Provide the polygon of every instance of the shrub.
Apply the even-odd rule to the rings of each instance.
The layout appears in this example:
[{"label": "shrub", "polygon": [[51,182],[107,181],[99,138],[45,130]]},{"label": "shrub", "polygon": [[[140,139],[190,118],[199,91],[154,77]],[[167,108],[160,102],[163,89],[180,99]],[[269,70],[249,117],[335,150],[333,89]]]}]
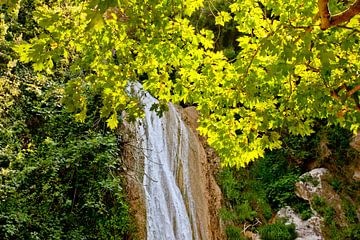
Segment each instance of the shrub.
[{"label": "shrub", "polygon": [[310,206],[310,205],[307,201],[300,198],[297,198],[295,202],[293,202],[292,208],[299,214],[302,220],[306,220],[310,218],[313,214],[311,209]]},{"label": "shrub", "polygon": [[[20,85],[21,93],[11,109],[0,118],[0,238],[5,240],[20,239],[69,239],[73,240],[82,239],[125,239],[132,230],[128,207],[125,197],[125,192],[122,188],[123,183],[120,175],[121,165],[118,152],[119,148],[116,135],[104,129],[96,128],[101,123],[98,116],[89,116],[89,120],[83,124],[74,121],[73,116],[66,112],[59,102],[59,97],[53,93],[49,86],[60,84],[49,79],[48,86],[38,85],[37,81],[32,82],[25,77]],[[26,89],[28,85],[35,86],[42,94],[37,95],[31,90]],[[21,68],[18,74],[21,78]]]},{"label": "shrub", "polygon": [[298,176],[294,174],[290,173],[290,174],[284,176],[279,179],[268,186],[267,191],[268,195],[268,199],[275,209],[278,209],[286,205],[288,205],[295,201],[296,197],[294,193],[295,189],[295,183],[298,179]]},{"label": "shrub", "polygon": [[293,224],[285,224],[285,221],[281,220],[279,220],[272,224],[264,225],[259,228],[259,233],[262,240],[292,240],[296,239],[297,235],[295,229],[295,225]]},{"label": "shrub", "polygon": [[244,239],[242,235],[241,234],[241,230],[242,232],[241,228],[234,226],[230,225],[228,226],[227,226],[225,230],[227,237],[228,240],[242,240]]}]

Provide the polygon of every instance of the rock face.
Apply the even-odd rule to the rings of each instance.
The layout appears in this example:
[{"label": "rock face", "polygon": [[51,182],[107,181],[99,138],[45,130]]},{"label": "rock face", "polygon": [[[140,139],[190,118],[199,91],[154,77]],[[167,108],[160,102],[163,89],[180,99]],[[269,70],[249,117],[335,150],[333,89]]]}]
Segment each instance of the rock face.
[{"label": "rock face", "polygon": [[244,235],[248,240],[261,240],[259,234],[251,232],[252,231],[246,231],[245,230]]},{"label": "rock face", "polygon": [[324,239],[321,229],[322,221],[323,221],[316,211],[314,209],[314,202],[315,197],[323,199],[327,204],[335,209],[337,215],[341,219],[345,218],[343,210],[341,206],[341,200],[339,196],[329,184],[326,180],[327,177],[329,177],[329,171],[324,168],[316,168],[306,173],[299,177],[300,181],[295,184],[296,188],[295,192],[297,196],[309,202],[311,207],[314,214],[310,219],[306,220],[302,220],[298,214],[294,212],[294,210],[289,207],[286,207],[279,210],[276,216],[278,218],[284,218],[288,219],[288,223],[294,223],[296,227],[296,231],[298,235],[297,240],[319,240]]},{"label": "rock face", "polygon": [[320,240],[325,239],[322,237],[321,230],[321,218],[318,216],[313,216],[307,220],[302,220],[299,215],[295,213],[293,209],[289,207],[286,207],[279,210],[276,215],[277,218],[284,218],[288,219],[287,223],[291,223],[295,224],[296,230],[298,236],[295,240]]},{"label": "rock face", "polygon": [[154,113],[149,110],[151,104],[157,101],[146,93],[144,100],[146,116],[144,120],[138,121],[135,125],[127,124],[123,132],[128,133],[124,136],[125,148],[124,161],[127,165],[126,173],[130,204],[137,223],[138,238],[152,240],[191,239],[198,240],[225,239],[220,223],[218,214],[222,199],[220,190],[213,177],[213,162],[217,162],[196,132],[197,112],[191,108],[184,110],[169,104],[169,110],[160,118]]},{"label": "rock face", "polygon": [[[221,225],[220,220],[219,211],[222,206],[222,194],[219,186],[218,186],[214,177],[215,171],[220,161],[213,149],[207,146],[205,139],[201,138],[197,131],[198,124],[197,121],[199,117],[195,107],[190,107],[182,109],[178,108],[178,110],[181,114],[183,119],[190,130],[190,144],[192,145],[190,153],[189,163],[190,165],[189,169],[193,187],[193,191],[198,193],[195,197],[196,204],[203,210],[202,218],[202,222],[208,224],[209,238],[206,239],[216,239],[220,240],[226,238]],[[201,194],[199,189],[203,189]]]},{"label": "rock face", "polygon": [[353,180],[358,181],[360,181],[360,164],[358,164],[358,166],[354,169],[353,176],[352,175]]},{"label": "rock face", "polygon": [[[312,240],[325,239],[320,227],[323,225],[323,221],[319,214],[316,211],[320,209],[320,213],[326,209],[331,209],[331,211],[335,211],[334,217],[332,220],[336,224],[342,227],[347,227],[347,222],[344,209],[343,210],[342,200],[338,193],[333,188],[329,183],[329,179],[333,179],[328,170],[324,168],[317,168],[300,176],[300,181],[296,183],[296,188],[295,192],[298,197],[308,201],[312,210],[314,215],[309,219],[305,221],[300,218],[290,207],[283,208],[277,213],[276,217],[282,217],[287,218],[289,223],[294,223],[298,234],[298,240]],[[316,205],[321,203],[321,205]]]},{"label": "rock face", "polygon": [[310,205],[314,212],[314,201],[315,196],[319,199],[324,200],[325,204],[330,207],[334,209],[336,213],[337,223],[341,226],[346,227],[346,218],[341,199],[339,195],[328,182],[327,179],[330,179],[331,177],[328,170],[324,168],[316,168],[307,173],[300,176],[300,181],[296,183],[296,190],[295,192],[299,197],[309,201]]},{"label": "rock face", "polygon": [[328,173],[327,169],[323,168],[316,168],[306,173],[299,177],[301,181],[300,181],[296,183],[296,190],[295,192],[297,196],[305,200],[311,201],[315,195],[322,195],[323,189],[323,182],[322,180],[324,176]]},{"label": "rock face", "polygon": [[144,160],[142,152],[137,147],[137,140],[135,134],[135,127],[131,124],[127,124],[126,121],[120,130],[122,138],[120,141],[122,142],[122,149],[121,154],[124,167],[124,173],[126,184],[127,199],[129,203],[130,211],[131,216],[133,216],[136,229],[135,230],[132,237],[134,239],[146,239],[146,210],[145,195],[142,182],[143,182],[144,166]]}]

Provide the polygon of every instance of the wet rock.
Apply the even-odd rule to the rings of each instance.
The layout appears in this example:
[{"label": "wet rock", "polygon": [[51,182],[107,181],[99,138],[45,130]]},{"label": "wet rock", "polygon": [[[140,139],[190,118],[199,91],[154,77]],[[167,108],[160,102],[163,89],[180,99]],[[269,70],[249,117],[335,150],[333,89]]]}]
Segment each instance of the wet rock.
[{"label": "wet rock", "polygon": [[277,218],[283,218],[288,219],[286,223],[291,224],[292,222],[295,226],[296,231],[298,235],[299,236],[295,239],[298,240],[320,240],[324,239],[321,232],[321,219],[318,215],[313,216],[307,220],[302,220],[299,215],[295,213],[293,209],[287,206],[287,207],[281,209],[277,212],[276,217]]},{"label": "wet rock", "polygon": [[[200,210],[198,215],[202,218],[202,224],[198,223],[204,228],[207,229],[207,239],[220,240],[226,238],[223,227],[220,221],[219,211],[222,206],[222,202],[223,200],[220,188],[217,184],[214,176],[215,176],[218,167],[219,158],[207,144],[205,139],[199,135],[198,130],[197,132],[199,114],[195,107],[188,107],[184,109],[178,108],[178,110],[182,115],[184,121],[189,128],[190,134],[189,142],[191,143],[189,154],[189,172],[192,183],[193,191],[197,193],[194,197],[195,204],[197,205]],[[207,222],[207,226],[203,225]]]},{"label": "wet rock", "polygon": [[[126,167],[127,182],[130,206],[132,213],[135,217],[136,225],[138,230],[137,239],[201,239],[221,240],[226,238],[219,216],[222,200],[222,195],[220,189],[216,183],[214,176],[216,169],[217,156],[209,154],[209,149],[204,140],[197,132],[197,125],[198,113],[194,107],[185,109],[169,104],[169,111],[164,113],[162,119],[149,112],[145,112],[152,115],[136,125],[125,123],[123,132],[130,132],[123,137],[126,144],[123,148]],[[167,237],[166,232],[161,222],[165,217],[157,218],[149,224],[151,209],[165,214],[161,214],[166,217],[169,211],[175,218],[168,218],[174,223],[172,228],[167,228],[169,233],[173,230],[175,237]],[[173,214],[175,207],[180,205],[181,199],[183,200],[189,224],[174,220],[180,211]],[[181,198],[172,198],[179,201],[158,201],[158,195],[164,196],[169,199],[173,196],[173,192],[180,193]],[[179,191],[166,191],[168,184],[165,179],[174,179],[173,183],[177,185]],[[156,184],[161,186],[158,191],[145,195],[154,189]],[[151,208],[146,208],[148,199],[153,198],[157,201],[151,201]],[[184,234],[185,224],[192,234]],[[150,141],[154,136],[158,136],[154,141]],[[161,159],[156,156],[167,156]],[[156,229],[154,233],[148,229]],[[169,165],[172,171],[167,171]],[[155,169],[160,171],[151,172]],[[147,160],[148,165],[144,164]],[[190,224],[191,229],[187,226]]]}]

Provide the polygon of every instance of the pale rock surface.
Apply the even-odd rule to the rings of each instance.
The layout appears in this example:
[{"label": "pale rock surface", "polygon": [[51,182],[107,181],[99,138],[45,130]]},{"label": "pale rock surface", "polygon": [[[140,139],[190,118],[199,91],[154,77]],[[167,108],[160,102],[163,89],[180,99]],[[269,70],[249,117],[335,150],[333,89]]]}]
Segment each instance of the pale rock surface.
[{"label": "pale rock surface", "polygon": [[302,220],[298,214],[294,212],[294,210],[288,206],[286,207],[281,209],[277,212],[276,217],[277,218],[286,218],[288,224],[292,224],[291,223],[295,224],[296,231],[298,235],[299,236],[295,239],[298,240],[320,240],[325,239],[322,237],[321,230],[321,218],[318,216],[313,216],[307,220]]},{"label": "pale rock surface", "polygon": [[[195,107],[188,107],[183,109],[179,107],[178,110],[190,132],[190,137],[189,141],[190,145],[189,162],[190,178],[192,182],[193,191],[199,193],[194,196],[194,199],[198,207],[203,210],[202,217],[202,222],[208,224],[207,229],[210,239],[217,240],[227,239],[226,238],[222,224],[220,220],[219,212],[222,207],[222,202],[223,200],[220,188],[217,184],[214,176],[215,176],[220,160],[213,149],[208,146],[206,141],[207,140],[200,136],[197,130],[199,114]],[[201,195],[198,190],[202,189]]]},{"label": "pale rock surface", "polygon": [[[323,183],[322,179],[328,172],[328,170],[324,168],[318,168],[314,169],[309,172],[305,173],[301,176],[300,176],[300,181],[296,183],[296,188],[295,192],[297,196],[301,198],[306,200],[311,201],[314,196],[317,195],[321,195],[321,194],[323,190]],[[305,181],[301,180],[302,179],[306,179],[311,177],[312,181]]]},{"label": "pale rock surface", "polygon": [[316,195],[326,202],[326,205],[334,209],[336,213],[336,220],[339,225],[343,227],[347,226],[346,222],[346,218],[344,210],[342,206],[342,201],[339,195],[327,181],[332,178],[328,170],[324,168],[317,168],[300,176],[300,181],[295,184],[296,188],[295,192],[297,196],[306,200],[309,201],[310,205],[314,212],[313,205],[313,200]]}]

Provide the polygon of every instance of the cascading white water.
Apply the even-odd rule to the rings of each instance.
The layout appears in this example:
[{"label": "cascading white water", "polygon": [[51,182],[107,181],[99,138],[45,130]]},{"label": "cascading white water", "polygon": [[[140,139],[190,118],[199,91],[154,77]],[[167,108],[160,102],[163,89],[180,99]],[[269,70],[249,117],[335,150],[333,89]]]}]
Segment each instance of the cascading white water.
[{"label": "cascading white water", "polygon": [[[190,145],[189,140],[189,131],[182,120],[180,115],[172,104],[169,104],[169,111],[165,112],[162,118],[157,116],[155,112],[150,111],[150,107],[158,101],[144,91],[142,94],[142,102],[145,106],[145,118],[137,121],[137,139],[141,139],[141,146],[144,156],[144,178],[143,182],[146,200],[147,222],[147,240],[183,240],[200,239],[197,227],[195,204],[192,197],[188,158]],[[139,85],[134,86],[136,91],[142,91]]]}]

